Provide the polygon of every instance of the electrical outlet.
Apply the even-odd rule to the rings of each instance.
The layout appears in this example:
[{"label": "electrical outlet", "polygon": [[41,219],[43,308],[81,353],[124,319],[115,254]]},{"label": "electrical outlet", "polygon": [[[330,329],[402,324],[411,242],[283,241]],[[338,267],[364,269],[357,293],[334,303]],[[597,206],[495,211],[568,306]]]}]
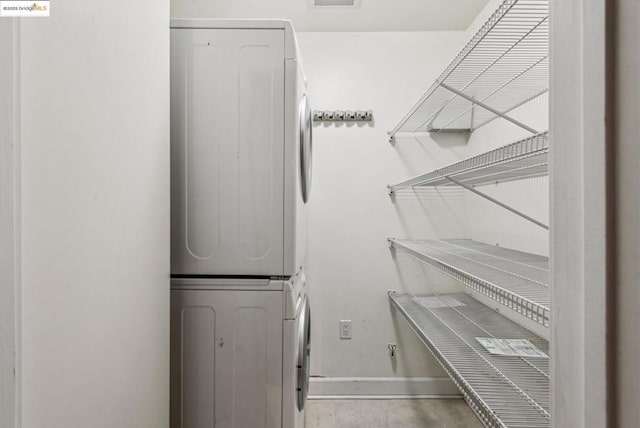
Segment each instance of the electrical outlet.
[{"label": "electrical outlet", "polygon": [[351,339],[352,337],[352,321],[350,320],[341,320],[340,323],[340,339]]}]

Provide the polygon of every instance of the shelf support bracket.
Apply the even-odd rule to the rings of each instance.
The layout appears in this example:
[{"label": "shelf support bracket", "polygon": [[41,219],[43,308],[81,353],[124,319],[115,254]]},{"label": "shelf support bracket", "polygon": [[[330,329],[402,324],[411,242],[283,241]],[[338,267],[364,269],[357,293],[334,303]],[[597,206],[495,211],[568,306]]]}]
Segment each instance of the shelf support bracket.
[{"label": "shelf support bracket", "polygon": [[446,104],[444,105],[436,111],[436,113],[432,116],[427,125],[427,131],[429,132],[433,132],[433,124],[442,111],[446,106]]},{"label": "shelf support bracket", "polygon": [[443,82],[439,82],[440,86],[467,100],[471,102],[475,105],[477,105],[506,120],[534,134],[540,133],[538,131],[515,119],[509,116],[470,96],[454,88]]},{"label": "shelf support bracket", "polygon": [[503,203],[479,191],[473,187],[463,183],[448,176],[443,176],[448,180],[459,186],[464,188],[488,200],[493,203],[498,205],[519,216],[549,231],[549,226],[548,226],[541,222]]},{"label": "shelf support bracket", "polygon": [[470,124],[469,126],[471,131],[475,130],[474,129],[474,121],[476,101],[475,97],[472,97],[471,105],[470,118]]}]

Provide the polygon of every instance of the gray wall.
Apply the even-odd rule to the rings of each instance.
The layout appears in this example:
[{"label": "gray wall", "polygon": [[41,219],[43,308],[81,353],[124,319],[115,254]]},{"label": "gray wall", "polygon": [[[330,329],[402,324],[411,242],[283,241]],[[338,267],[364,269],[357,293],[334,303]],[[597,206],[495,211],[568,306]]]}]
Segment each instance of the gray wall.
[{"label": "gray wall", "polygon": [[[314,395],[449,394],[457,392],[439,365],[402,319],[390,310],[387,289],[418,293],[457,291],[457,283],[401,252],[394,258],[388,248],[387,238],[450,238],[467,236],[463,217],[465,193],[445,194],[424,192],[416,196],[408,194],[398,196],[394,203],[388,195],[386,186],[459,159],[466,148],[462,141],[443,147],[430,140],[400,139],[396,145],[389,144],[386,131],[392,128],[416,99],[466,41],[466,32],[393,32],[353,33],[299,33],[300,48],[313,109],[373,109],[374,122],[366,125],[342,126],[319,124],[314,125],[314,176],[309,208],[308,262],[311,302],[314,307],[312,374],[324,376],[312,380],[310,393]],[[353,340],[339,340],[339,322],[342,318],[353,320]],[[397,343],[399,352],[395,361],[389,357],[387,343]],[[431,52],[429,56],[415,55],[419,50]]]},{"label": "gray wall", "polygon": [[18,257],[19,253],[18,215],[19,201],[18,158],[17,133],[17,100],[15,95],[17,80],[16,48],[17,34],[16,21],[4,18],[0,23],[0,97],[0,427],[13,427],[16,414],[16,324],[17,288],[19,277]]},{"label": "gray wall", "polygon": [[638,131],[640,120],[640,50],[638,46],[640,39],[640,3],[636,0],[617,0],[616,4],[614,29],[616,29],[613,77],[615,81],[613,106],[615,117],[613,136],[615,151],[615,223],[616,227],[615,264],[615,345],[610,355],[615,356],[613,363],[616,368],[615,412],[618,426],[623,427],[637,426],[640,416],[640,369],[637,364],[640,353],[640,164],[640,149]]}]

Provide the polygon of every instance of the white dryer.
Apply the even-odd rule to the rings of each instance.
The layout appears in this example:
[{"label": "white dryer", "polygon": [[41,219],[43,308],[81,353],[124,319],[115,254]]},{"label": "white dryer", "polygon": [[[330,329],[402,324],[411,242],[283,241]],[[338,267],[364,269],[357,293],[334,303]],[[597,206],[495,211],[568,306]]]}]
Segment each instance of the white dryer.
[{"label": "white dryer", "polygon": [[172,275],[243,276],[292,276],[305,264],[305,203],[309,197],[311,182],[311,145],[312,117],[294,31],[290,22],[282,20],[240,20],[179,19],[171,21],[171,193]]}]

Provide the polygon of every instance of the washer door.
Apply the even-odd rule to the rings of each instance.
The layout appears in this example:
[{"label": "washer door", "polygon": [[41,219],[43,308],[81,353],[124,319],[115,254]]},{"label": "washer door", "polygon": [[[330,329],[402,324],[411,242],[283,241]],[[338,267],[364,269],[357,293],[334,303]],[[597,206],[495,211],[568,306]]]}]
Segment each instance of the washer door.
[{"label": "washer door", "polygon": [[300,174],[302,198],[305,204],[309,200],[309,196],[311,188],[312,172],[312,113],[309,105],[307,96],[303,95],[299,108],[299,130]]},{"label": "washer door", "polygon": [[308,300],[305,298],[300,314],[298,327],[299,341],[297,368],[297,381],[296,385],[297,391],[297,406],[299,411],[303,411],[308,393],[309,384],[310,358],[310,308]]}]

